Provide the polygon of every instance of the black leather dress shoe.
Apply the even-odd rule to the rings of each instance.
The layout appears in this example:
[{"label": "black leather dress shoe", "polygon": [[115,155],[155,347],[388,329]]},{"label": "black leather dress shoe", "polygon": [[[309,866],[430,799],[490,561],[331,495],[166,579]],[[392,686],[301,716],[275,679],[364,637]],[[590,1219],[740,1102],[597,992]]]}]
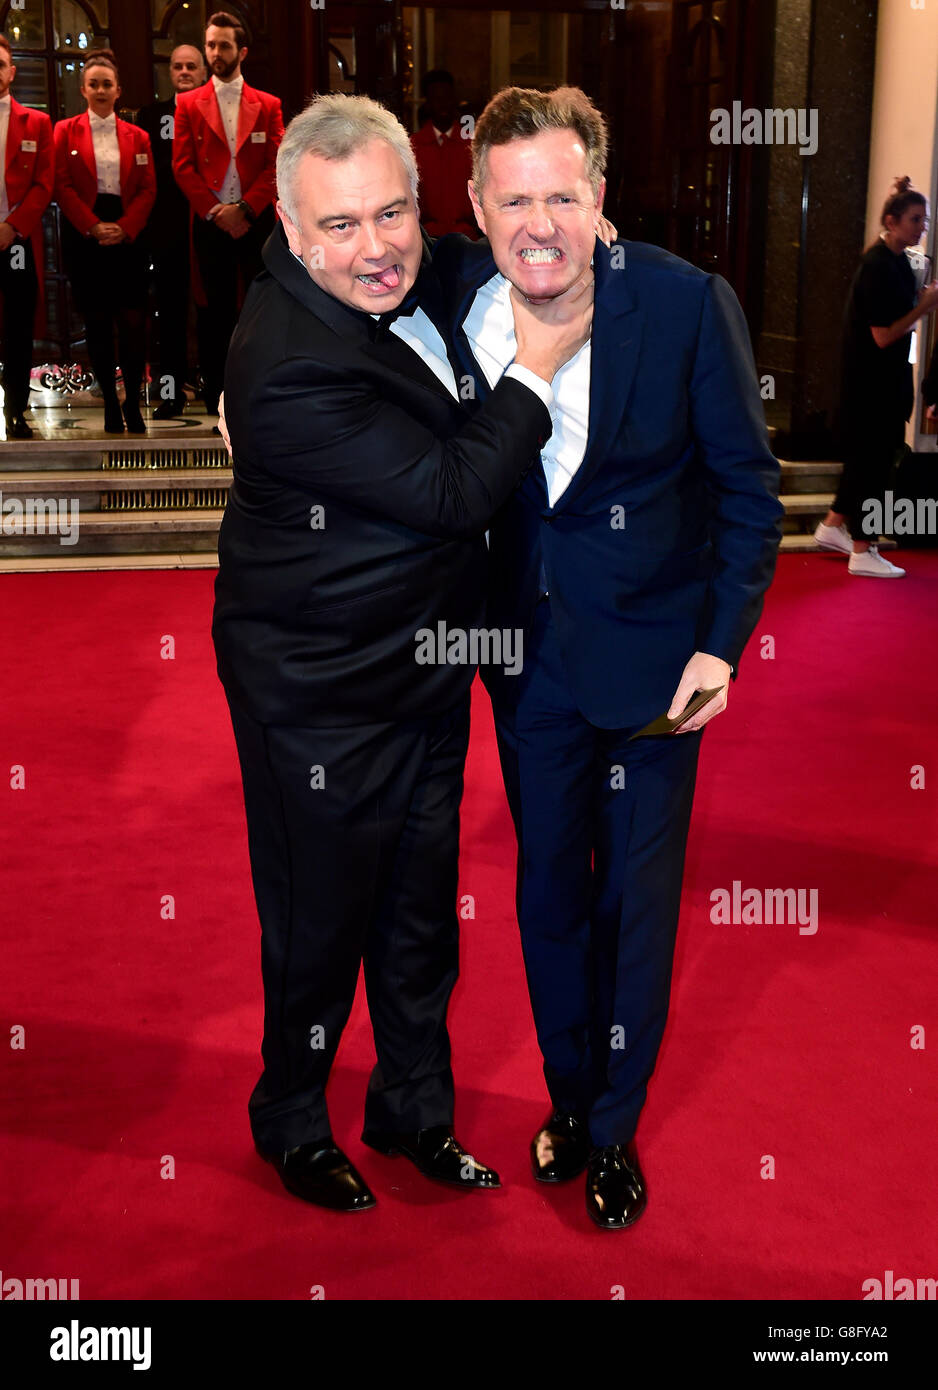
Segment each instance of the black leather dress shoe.
[{"label": "black leather dress shoe", "polygon": [[172,399],[163,402],[153,411],[153,419],[164,420],[183,416],[186,404],[185,400],[179,401]]},{"label": "black leather dress shoe", "polygon": [[6,435],[8,439],[16,439],[25,440],[33,437],[33,431],[22,414],[11,414],[6,417]]},{"label": "black leather dress shoe", "polygon": [[631,1226],[640,1216],[648,1203],[644,1179],[640,1168],[634,1142],[625,1145],[616,1145],[595,1149],[590,1156],[586,1184],[586,1204],[588,1213],[595,1223],[605,1230],[618,1230]]},{"label": "black leather dress shoe", "polygon": [[104,429],[105,433],[121,434],[125,432],[124,419],[119,402],[115,400],[104,405]]},{"label": "black leather dress shoe", "polygon": [[410,1159],[424,1176],[463,1189],[488,1189],[501,1187],[498,1173],[481,1165],[460,1146],[448,1125],[439,1125],[412,1133],[395,1133],[365,1130],[362,1135],[362,1142],[379,1152],[388,1156],[402,1154]]},{"label": "black leather dress shoe", "polygon": [[533,1174],[538,1181],[548,1183],[560,1183],[578,1176],[586,1167],[592,1147],[587,1128],[573,1116],[561,1111],[554,1111],[531,1141],[530,1151]]},{"label": "black leather dress shoe", "polygon": [[125,402],[122,407],[122,413],[129,433],[138,434],[145,434],[147,428],[138,405],[134,402]]},{"label": "black leather dress shoe", "polygon": [[305,1144],[280,1154],[269,1154],[258,1148],[257,1153],[276,1168],[286,1189],[294,1195],[308,1202],[337,1211],[360,1211],[375,1206],[376,1198],[348,1158],[329,1138]]}]

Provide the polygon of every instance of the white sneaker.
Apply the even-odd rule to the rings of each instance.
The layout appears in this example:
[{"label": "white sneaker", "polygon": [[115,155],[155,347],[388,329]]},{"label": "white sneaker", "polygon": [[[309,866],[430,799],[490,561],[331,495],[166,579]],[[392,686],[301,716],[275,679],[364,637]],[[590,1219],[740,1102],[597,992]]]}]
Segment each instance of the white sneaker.
[{"label": "white sneaker", "polygon": [[848,566],[849,574],[869,577],[898,578],[906,575],[906,571],[890,562],[880,555],[877,545],[871,545],[867,551],[851,554]]},{"label": "white sneaker", "polygon": [[821,548],[830,550],[849,555],[853,554],[853,544],[852,539],[846,527],[843,523],[838,526],[829,526],[822,522],[817,527],[814,533],[814,539]]}]

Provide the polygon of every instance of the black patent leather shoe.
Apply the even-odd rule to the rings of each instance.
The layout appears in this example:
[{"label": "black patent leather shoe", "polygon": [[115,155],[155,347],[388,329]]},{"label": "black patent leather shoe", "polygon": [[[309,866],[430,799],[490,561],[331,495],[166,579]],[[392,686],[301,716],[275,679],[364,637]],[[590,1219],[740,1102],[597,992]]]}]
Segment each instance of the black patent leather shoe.
[{"label": "black patent leather shoe", "polygon": [[439,1125],[412,1133],[396,1133],[365,1130],[362,1135],[362,1142],[379,1152],[388,1156],[402,1154],[411,1160],[424,1176],[463,1189],[493,1189],[501,1186],[497,1172],[481,1165],[460,1146],[448,1125]]},{"label": "black patent leather shoe", "polygon": [[185,400],[169,399],[161,403],[153,412],[153,418],[157,420],[165,420],[183,416],[186,404]]},{"label": "black patent leather shoe", "polygon": [[586,1206],[591,1219],[604,1230],[620,1230],[632,1225],[641,1215],[648,1203],[644,1178],[640,1168],[634,1142],[624,1145],[614,1145],[592,1150],[589,1160],[586,1184]]},{"label": "black patent leather shoe", "polygon": [[283,1153],[271,1154],[257,1148],[258,1154],[275,1167],[285,1188],[294,1195],[310,1203],[336,1211],[360,1211],[376,1206],[376,1198],[346,1155],[330,1140],[304,1144]]},{"label": "black patent leather shoe", "polygon": [[570,1114],[560,1111],[553,1111],[531,1142],[530,1151],[533,1174],[536,1180],[546,1183],[560,1183],[571,1179],[583,1172],[587,1165],[592,1146],[586,1126]]},{"label": "black patent leather shoe", "polygon": [[6,417],[6,435],[8,439],[14,439],[25,440],[33,437],[33,431],[22,414],[11,414]]}]

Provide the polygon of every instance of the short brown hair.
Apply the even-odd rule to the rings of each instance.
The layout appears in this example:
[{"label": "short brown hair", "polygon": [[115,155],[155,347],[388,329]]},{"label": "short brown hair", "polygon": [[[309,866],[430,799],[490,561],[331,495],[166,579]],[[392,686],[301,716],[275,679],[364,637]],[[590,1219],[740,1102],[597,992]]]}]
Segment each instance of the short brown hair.
[{"label": "short brown hair", "polygon": [[12,49],[8,40],[4,35],[0,34],[0,48],[5,49],[9,56],[12,65],[13,57]]},{"label": "short brown hair", "polygon": [[545,131],[571,129],[578,135],[586,150],[588,179],[595,195],[604,174],[608,149],[607,127],[604,118],[581,89],[574,87],[560,87],[547,93],[534,89],[508,87],[496,94],[484,109],[476,125],[472,143],[473,181],[476,191],[480,194],[487,172],[487,154],[490,146],[506,144],[515,139],[529,138]]},{"label": "short brown hair", "polygon": [[245,30],[237,18],[227,12],[220,11],[212,14],[207,21],[206,29],[210,26],[228,28],[234,30],[235,44],[239,50],[246,45],[247,34]]}]

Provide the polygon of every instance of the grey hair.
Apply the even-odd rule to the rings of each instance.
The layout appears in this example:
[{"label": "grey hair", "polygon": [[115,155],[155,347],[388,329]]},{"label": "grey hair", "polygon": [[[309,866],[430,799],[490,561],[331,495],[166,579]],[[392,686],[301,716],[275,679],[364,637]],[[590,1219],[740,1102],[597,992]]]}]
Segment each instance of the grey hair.
[{"label": "grey hair", "polygon": [[298,224],[295,184],[298,166],[307,152],[337,162],[348,159],[373,139],[384,140],[398,154],[408,177],[415,207],[417,203],[418,170],[408,134],[398,119],[377,101],[365,96],[341,94],[324,94],[314,97],[308,106],[289,123],[278,150],[276,168],[278,197],[290,221]]}]

